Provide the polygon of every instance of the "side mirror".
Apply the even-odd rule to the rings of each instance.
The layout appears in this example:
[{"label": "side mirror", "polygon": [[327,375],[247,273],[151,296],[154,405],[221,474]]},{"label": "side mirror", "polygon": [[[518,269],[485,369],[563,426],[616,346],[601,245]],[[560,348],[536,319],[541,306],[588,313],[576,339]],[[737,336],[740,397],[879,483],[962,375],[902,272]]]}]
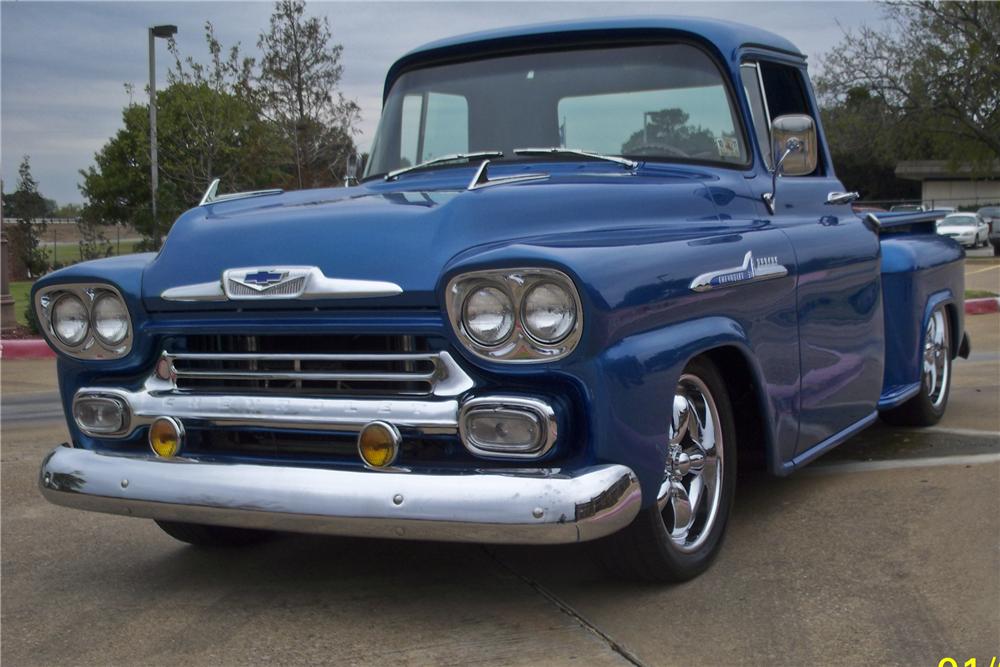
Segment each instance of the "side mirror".
[{"label": "side mirror", "polygon": [[799,176],[811,174],[817,167],[817,137],[815,123],[810,116],[802,114],[791,114],[777,117],[772,121],[771,130],[773,149],[772,191],[764,194],[763,199],[772,215],[775,211],[776,182],[779,175]]},{"label": "side mirror", "polygon": [[355,153],[351,153],[346,160],[346,167],[344,179],[344,187],[348,187],[353,184],[351,183],[358,184],[357,174],[359,163],[359,156]]}]

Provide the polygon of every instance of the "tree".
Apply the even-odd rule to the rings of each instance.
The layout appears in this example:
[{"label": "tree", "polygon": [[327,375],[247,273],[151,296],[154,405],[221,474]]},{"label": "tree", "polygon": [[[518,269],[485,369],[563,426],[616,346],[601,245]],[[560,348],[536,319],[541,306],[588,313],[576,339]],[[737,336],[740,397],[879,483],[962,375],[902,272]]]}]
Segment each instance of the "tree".
[{"label": "tree", "polygon": [[843,41],[821,59],[822,75],[816,78],[817,88],[826,108],[843,107],[852,91],[863,90],[877,102],[898,131],[920,139],[927,153],[920,157],[967,162],[984,169],[1000,157],[1000,2],[937,2],[930,0],[912,0],[908,2],[884,4],[890,27],[883,29],[867,27],[845,33]]},{"label": "tree", "polygon": [[24,155],[18,170],[18,182],[16,191],[4,196],[4,216],[18,219],[10,235],[11,245],[15,260],[25,269],[30,277],[36,277],[45,272],[48,267],[48,255],[40,245],[40,238],[47,226],[39,220],[45,217],[49,209],[48,203],[38,190],[38,186],[31,172],[30,156]]},{"label": "tree", "polygon": [[264,111],[280,130],[289,147],[294,185],[299,188],[337,184],[340,178],[330,170],[332,166],[343,161],[349,153],[354,151],[354,126],[359,116],[359,108],[355,102],[346,99],[338,89],[343,70],[340,61],[343,49],[341,44],[328,45],[332,37],[328,20],[304,16],[305,3],[301,0],[279,0],[275,5],[268,31],[260,35],[258,45],[263,54],[257,79],[258,93]]}]

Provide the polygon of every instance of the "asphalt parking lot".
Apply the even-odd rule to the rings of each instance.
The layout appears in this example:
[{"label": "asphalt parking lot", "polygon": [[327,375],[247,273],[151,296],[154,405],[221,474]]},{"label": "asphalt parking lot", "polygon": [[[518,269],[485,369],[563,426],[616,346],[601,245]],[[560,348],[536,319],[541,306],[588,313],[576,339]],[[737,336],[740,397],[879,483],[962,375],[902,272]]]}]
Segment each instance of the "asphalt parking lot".
[{"label": "asphalt parking lot", "polygon": [[[247,550],[204,552],[176,543],[148,521],[78,512],[46,504],[35,487],[39,459],[67,436],[55,393],[52,361],[7,361],[2,367],[2,661],[10,665],[388,664],[891,665],[937,665],[945,656],[988,666],[1000,647],[1000,314],[968,317],[974,348],[972,359],[957,361],[948,415],[936,428],[920,431],[875,427],[790,479],[741,479],[730,533],[719,560],[705,576],[680,586],[651,586],[611,579],[595,564],[587,547],[523,548],[286,536]],[[967,287],[1000,285],[1000,263],[983,259],[967,265]]]}]

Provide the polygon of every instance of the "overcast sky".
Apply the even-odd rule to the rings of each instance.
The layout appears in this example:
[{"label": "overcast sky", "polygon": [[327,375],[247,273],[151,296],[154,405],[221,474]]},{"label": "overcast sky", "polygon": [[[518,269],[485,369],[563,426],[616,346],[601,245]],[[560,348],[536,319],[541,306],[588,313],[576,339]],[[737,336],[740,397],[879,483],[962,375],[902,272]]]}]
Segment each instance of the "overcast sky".
[{"label": "overcast sky", "polygon": [[[0,162],[6,191],[14,190],[21,155],[30,154],[34,173],[43,194],[61,203],[81,202],[78,171],[92,164],[94,154],[121,126],[121,109],[129,102],[123,83],[134,83],[136,94],[143,97],[148,75],[146,27],[169,22],[179,26],[177,40],[181,53],[208,60],[202,32],[205,21],[211,21],[225,47],[239,41],[247,54],[255,55],[257,36],[267,25],[272,2],[14,2],[4,0],[0,5]],[[864,2],[675,3],[671,2],[326,2],[310,1],[308,12],[328,16],[335,41],[343,44],[343,94],[357,101],[363,111],[358,145],[367,150],[379,116],[383,75],[396,57],[421,44],[443,37],[495,27],[589,17],[661,14],[697,15],[734,20],[766,28],[787,37],[813,61],[840,41],[843,28],[881,22],[881,11],[875,4]],[[157,81],[162,85],[171,60],[162,41],[158,42]]]}]

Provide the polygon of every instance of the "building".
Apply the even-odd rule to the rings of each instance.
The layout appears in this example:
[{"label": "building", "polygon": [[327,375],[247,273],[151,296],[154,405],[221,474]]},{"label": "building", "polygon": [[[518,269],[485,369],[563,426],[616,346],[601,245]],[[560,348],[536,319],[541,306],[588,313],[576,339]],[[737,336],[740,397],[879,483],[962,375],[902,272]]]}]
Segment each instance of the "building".
[{"label": "building", "polygon": [[896,166],[895,173],[898,178],[919,181],[922,185],[922,202],[929,207],[944,206],[956,208],[963,207],[977,208],[989,204],[1000,204],[1000,162],[996,163],[985,175],[980,171],[974,171],[970,164],[957,165],[945,160],[921,160],[919,161],[901,161]]}]

